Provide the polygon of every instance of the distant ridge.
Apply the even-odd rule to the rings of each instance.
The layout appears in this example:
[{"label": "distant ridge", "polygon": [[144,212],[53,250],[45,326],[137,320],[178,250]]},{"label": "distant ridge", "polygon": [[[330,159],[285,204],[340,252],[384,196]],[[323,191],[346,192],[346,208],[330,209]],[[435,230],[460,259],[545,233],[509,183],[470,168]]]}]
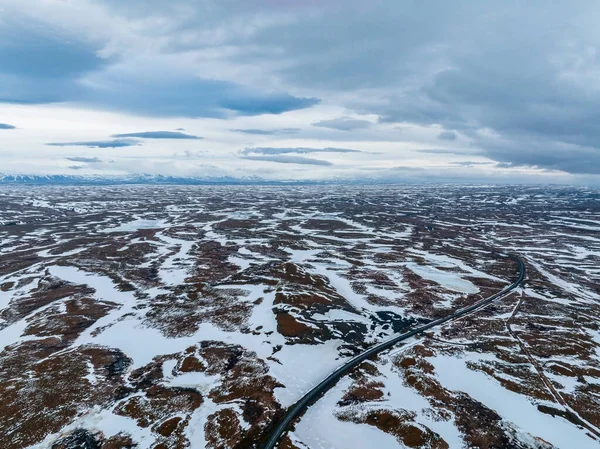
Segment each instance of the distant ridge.
[{"label": "distant ridge", "polygon": [[332,182],[306,181],[287,181],[283,180],[271,181],[254,176],[237,178],[225,176],[219,177],[183,177],[145,174],[125,175],[44,175],[19,174],[10,175],[0,174],[0,185],[133,185],[137,184],[158,185],[208,185],[227,184],[231,185],[254,184],[327,184]]},{"label": "distant ridge", "polygon": [[[282,186],[291,185],[445,185],[492,185],[486,179],[484,183],[478,182],[466,182],[454,179],[432,179],[417,178],[413,179],[396,177],[368,178],[339,178],[304,180],[283,179],[269,180],[257,176],[235,177],[228,176],[202,177],[169,176],[165,175],[141,174],[113,175],[61,175],[17,174],[0,174],[0,186],[7,185],[72,185],[76,186],[127,185],[278,185]],[[500,185],[521,185],[512,183],[504,183]]]}]

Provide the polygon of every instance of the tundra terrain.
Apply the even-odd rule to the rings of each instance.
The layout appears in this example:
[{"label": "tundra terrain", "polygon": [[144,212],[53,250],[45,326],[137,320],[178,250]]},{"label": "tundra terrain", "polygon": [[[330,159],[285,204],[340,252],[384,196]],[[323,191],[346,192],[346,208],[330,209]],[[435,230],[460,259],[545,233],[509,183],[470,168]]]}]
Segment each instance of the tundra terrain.
[{"label": "tundra terrain", "polygon": [[453,448],[583,449],[600,447],[600,190],[567,188],[420,186],[188,186],[0,187],[0,448],[103,449],[260,448],[284,412],[337,367],[373,345],[490,296],[512,283],[518,275],[515,263],[502,255],[515,254],[526,264],[527,278],[520,288],[471,315],[448,322],[364,361],[304,412],[279,442],[280,449]]}]

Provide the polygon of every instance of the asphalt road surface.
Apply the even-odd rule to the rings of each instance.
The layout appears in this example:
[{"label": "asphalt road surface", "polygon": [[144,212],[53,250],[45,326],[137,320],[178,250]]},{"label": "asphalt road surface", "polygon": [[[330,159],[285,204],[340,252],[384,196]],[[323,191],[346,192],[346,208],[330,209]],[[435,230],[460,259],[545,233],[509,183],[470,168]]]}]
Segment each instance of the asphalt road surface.
[{"label": "asphalt road surface", "polygon": [[336,384],[339,379],[365,360],[405,340],[425,331],[436,327],[449,321],[465,316],[478,310],[494,301],[504,297],[517,288],[525,279],[526,272],[524,262],[516,256],[503,256],[513,260],[517,263],[519,275],[514,282],[499,292],[472,305],[458,310],[451,314],[415,328],[407,332],[374,346],[351,359],[328,376],[308,392],[288,410],[279,423],[273,430],[262,449],[274,449],[292,422],[314,403],[328,390]]}]

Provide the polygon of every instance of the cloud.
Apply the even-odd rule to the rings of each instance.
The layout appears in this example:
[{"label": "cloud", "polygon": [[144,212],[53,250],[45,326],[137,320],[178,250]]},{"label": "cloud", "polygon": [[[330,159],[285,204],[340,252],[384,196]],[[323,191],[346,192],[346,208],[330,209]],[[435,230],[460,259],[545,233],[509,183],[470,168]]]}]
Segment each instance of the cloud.
[{"label": "cloud", "polygon": [[202,150],[195,151],[185,150],[184,153],[184,157],[189,158],[198,158],[204,156],[206,153],[206,151],[202,151]]},{"label": "cloud", "polygon": [[[148,117],[207,117],[223,119],[304,110],[323,103],[319,111],[348,116],[318,121],[308,109],[279,124],[310,124],[346,132],[371,127],[368,132],[328,133],[334,141],[378,139],[378,144],[396,139],[385,131],[395,124],[415,131],[402,134],[416,148],[423,148],[438,136],[439,144],[465,140],[465,148],[443,150],[427,149],[420,152],[433,155],[475,154],[509,166],[600,175],[600,52],[595,18],[600,11],[599,3],[588,0],[569,2],[441,2],[433,9],[423,2],[398,2],[393,0],[306,2],[179,0],[175,9],[158,0],[51,2],[31,1],[25,10],[17,0],[3,0],[0,27],[0,102],[31,104],[57,102]],[[265,136],[286,134],[257,119],[255,129],[231,131]],[[321,133],[316,128],[303,128],[302,137]],[[377,124],[352,117],[377,116]],[[270,155],[308,153],[287,149]]]},{"label": "cloud", "polygon": [[93,70],[99,69],[107,63],[106,59],[98,56],[99,45],[87,40],[79,38],[66,30],[54,27],[46,22],[36,21],[30,19],[8,18],[4,16],[0,26],[0,36],[1,40],[0,49],[0,73],[31,79],[48,79],[71,78]]},{"label": "cloud", "polygon": [[93,141],[63,142],[55,143],[47,143],[47,145],[52,146],[62,147],[75,146],[80,146],[92,148],[119,148],[140,145],[140,141],[133,139],[113,139],[115,140]]},{"label": "cloud", "polygon": [[[198,77],[200,65],[191,53],[171,52],[164,48],[148,51],[148,43],[159,37],[151,33],[134,37],[132,28],[110,32],[114,25],[108,20],[113,13],[103,5],[86,5],[78,7],[83,16],[87,9],[102,13],[86,36],[78,22],[88,20],[72,18],[72,23],[65,23],[73,13],[67,6],[56,4],[54,10],[34,2],[27,12],[17,8],[3,10],[3,19],[0,23],[0,103],[38,104],[62,102],[76,103],[90,108],[115,110],[150,116],[225,117],[232,115],[246,115],[277,114],[311,107],[319,103],[319,99],[312,97],[298,97],[281,90],[247,85],[243,78],[232,80],[217,76]],[[124,26],[133,25],[120,17],[114,18]],[[170,20],[165,15],[165,25]],[[53,22],[63,22],[61,27]],[[64,16],[59,13],[63,8]]]},{"label": "cloud", "polygon": [[107,59],[99,56],[100,44],[40,19],[30,17],[12,16],[6,12],[0,22],[0,102],[23,103],[43,103],[68,100],[79,94],[81,87],[78,83],[78,79],[85,74],[100,69],[111,62]]},{"label": "cloud", "polygon": [[424,184],[439,183],[457,183],[462,184],[466,183],[501,184],[525,184],[529,185],[533,183],[554,184],[598,184],[597,178],[580,176],[576,177],[570,176],[556,176],[554,172],[544,171],[532,172],[528,170],[520,171],[514,167],[504,166],[504,170],[497,170],[495,166],[491,165],[479,168],[450,167],[437,166],[433,167],[398,166],[391,168],[365,168],[364,172],[369,175],[368,179],[380,182],[404,182]]},{"label": "cloud", "polygon": [[99,158],[95,157],[67,157],[64,159],[69,160],[74,162],[91,163],[97,163],[102,162]]},{"label": "cloud", "polygon": [[573,174],[586,175],[600,175],[600,147],[557,142],[540,136],[537,140],[526,141],[521,139],[483,140],[484,150],[481,154],[502,164],[497,166],[501,168],[527,167],[547,170],[562,171]]},{"label": "cloud", "polygon": [[319,166],[329,166],[334,165],[330,162],[326,161],[312,158],[308,158],[300,156],[278,155],[253,155],[251,156],[243,156],[240,158],[244,159],[258,161],[265,161],[286,164],[318,165]]},{"label": "cloud", "polygon": [[311,107],[319,103],[320,99],[297,97],[284,93],[273,93],[227,81],[202,79],[184,72],[167,75],[148,71],[143,77],[124,67],[113,67],[107,70],[89,75],[85,83],[86,89],[71,100],[94,105],[101,108],[116,109],[136,114],[152,116],[203,117],[226,118],[231,115],[251,116],[265,114],[277,114]]},{"label": "cloud", "polygon": [[277,135],[294,134],[299,132],[301,130],[298,128],[283,128],[281,129],[273,129],[269,130],[261,129],[232,129],[229,131],[236,132],[254,135]]},{"label": "cloud", "polygon": [[303,98],[295,97],[285,93],[269,94],[251,93],[253,92],[244,93],[240,90],[239,94],[227,95],[220,102],[221,107],[246,115],[277,114],[295,110],[308,108],[316,105],[321,101],[315,97],[308,98]]},{"label": "cloud", "polygon": [[468,167],[480,165],[491,165],[494,163],[493,162],[473,161],[461,161],[457,162],[451,162],[451,165],[461,166]]},{"label": "cloud", "polygon": [[[565,4],[534,1],[524,6],[509,2],[445,2],[433,11],[422,3],[382,1],[365,6],[350,0],[343,9],[323,7],[318,16],[260,29],[258,41],[266,46],[276,36],[282,62],[273,69],[290,84],[327,93],[327,98],[342,98],[341,105],[362,114],[377,114],[381,122],[443,127],[448,132],[457,131],[472,139],[472,145],[482,150],[490,158],[575,173],[600,169],[595,155],[600,151],[600,114],[597,106],[600,102],[600,63],[596,27],[591,19],[600,12],[598,3],[579,0],[575,9]],[[548,149],[545,155],[530,148],[529,143],[543,141]],[[355,29],[361,29],[359,41]],[[322,49],[317,56],[314,48]]]},{"label": "cloud", "polygon": [[473,155],[480,154],[482,151],[478,149],[439,149],[433,148],[435,149],[418,149],[414,151],[426,154],[437,154],[458,155]]},{"label": "cloud", "polygon": [[132,133],[116,134],[111,137],[118,138],[132,138],[155,139],[187,139],[198,140],[203,138],[198,136],[187,134],[181,132],[165,131],[150,131],[146,132],[136,132]]},{"label": "cloud", "polygon": [[359,129],[363,129],[371,127],[372,123],[366,120],[355,119],[348,117],[341,117],[328,120],[323,120],[316,122],[312,123],[312,126],[321,127],[339,130],[344,131],[349,131]]},{"label": "cloud", "polygon": [[438,135],[438,139],[441,140],[449,141],[453,141],[457,139],[457,135],[455,132],[451,131],[444,131],[439,134]]},{"label": "cloud", "polygon": [[12,125],[8,124],[0,123],[0,130],[11,130],[16,129],[16,127]]},{"label": "cloud", "polygon": [[424,167],[406,166],[397,166],[389,169],[380,169],[380,171],[384,172],[388,171],[391,172],[402,172],[421,173],[426,173],[429,169]]},{"label": "cloud", "polygon": [[251,148],[247,148],[242,151],[242,154],[252,154],[250,153],[267,155],[290,154],[290,153],[297,154],[324,153],[357,153],[362,152],[358,150],[338,148],[305,148],[301,147],[291,148],[259,147],[253,147]]}]

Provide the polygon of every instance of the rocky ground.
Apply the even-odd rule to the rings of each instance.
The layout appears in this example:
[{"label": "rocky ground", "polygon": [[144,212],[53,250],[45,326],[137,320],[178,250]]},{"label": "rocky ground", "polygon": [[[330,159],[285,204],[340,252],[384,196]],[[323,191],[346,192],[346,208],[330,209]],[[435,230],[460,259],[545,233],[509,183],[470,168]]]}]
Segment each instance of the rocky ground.
[{"label": "rocky ground", "polygon": [[516,265],[498,253],[513,252],[526,261],[528,277],[522,289],[472,315],[453,321],[366,361],[342,380],[300,418],[281,442],[280,449],[425,448],[600,448],[600,192],[588,189],[503,187],[296,186],[282,187],[235,186],[195,187],[118,186],[114,187],[3,187],[0,191],[0,398],[0,447],[8,449],[257,448],[286,409],[342,362],[370,346],[412,326],[438,318],[500,290],[516,278]]}]

